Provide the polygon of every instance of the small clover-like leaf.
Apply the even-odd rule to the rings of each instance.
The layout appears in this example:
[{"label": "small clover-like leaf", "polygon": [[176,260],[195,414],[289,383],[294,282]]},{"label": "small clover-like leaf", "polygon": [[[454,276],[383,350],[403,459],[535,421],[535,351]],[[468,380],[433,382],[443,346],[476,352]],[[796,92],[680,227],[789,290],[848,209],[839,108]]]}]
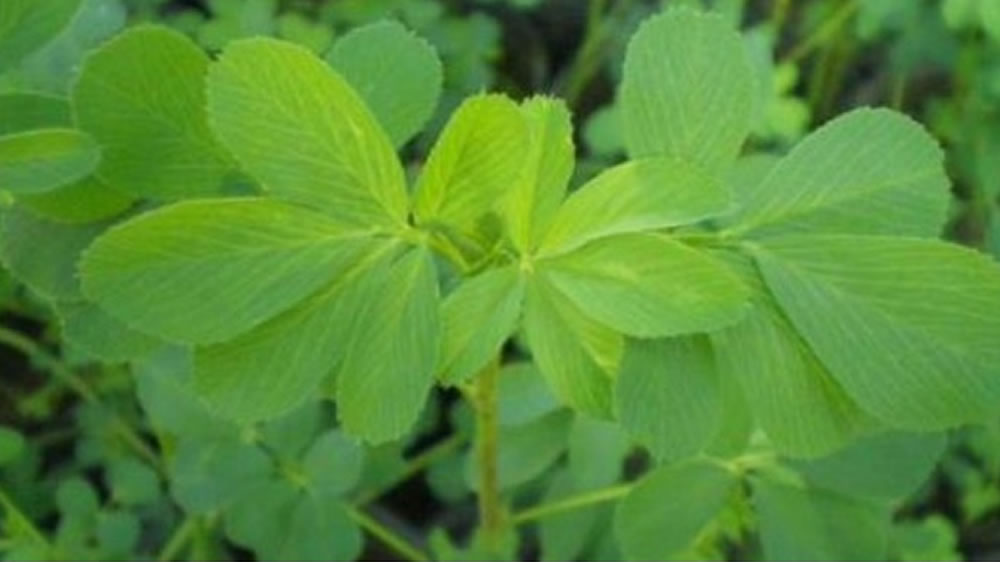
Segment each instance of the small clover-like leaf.
[{"label": "small clover-like leaf", "polygon": [[1000,398],[1000,381],[996,366],[1000,360],[994,336],[1000,333],[1000,268],[987,256],[938,241],[907,238],[840,235],[772,238],[754,252],[765,281],[785,313],[832,375],[863,409],[896,427],[917,430],[941,429],[965,423],[993,418]]},{"label": "small clover-like leaf", "polygon": [[405,224],[408,204],[403,171],[390,141],[359,95],[342,76],[304,47],[272,39],[255,38],[232,42],[208,73],[208,106],[211,123],[222,142],[230,149],[245,170],[257,179],[265,191],[276,197],[317,208],[343,222],[366,228],[377,226],[392,228]]},{"label": "small clover-like leaf", "polygon": [[207,123],[204,81],[210,59],[199,47],[181,33],[157,26],[140,26],[123,33],[103,45],[86,59],[72,92],[73,107],[77,125],[96,139],[104,152],[97,174],[119,191],[153,199],[171,199],[216,193],[221,189],[224,177],[231,172],[232,164],[227,154],[217,145]]},{"label": "small clover-like leaf", "polygon": [[227,340],[290,308],[326,284],[353,261],[366,238],[315,212],[275,200],[249,198],[187,201],[146,213],[108,231],[89,248],[80,265],[86,295],[129,325],[172,341],[203,344]]},{"label": "small clover-like leaf", "polygon": [[40,129],[26,132],[0,136],[0,188],[18,194],[33,194],[47,192],[66,186],[91,174],[96,169],[102,153],[92,137],[74,129]]},{"label": "small clover-like leaf", "polygon": [[647,20],[631,38],[626,55],[619,101],[628,153],[634,158],[654,156],[672,156],[714,172],[724,170],[735,158],[750,129],[756,93],[752,67],[739,34],[720,16],[700,13],[686,9],[673,9]]},{"label": "small clover-like leaf", "polygon": [[396,22],[382,21],[358,28],[339,38],[327,58],[330,64],[339,71],[365,101],[395,145],[402,146],[418,132],[434,112],[441,92],[443,71],[435,50],[431,45]]}]

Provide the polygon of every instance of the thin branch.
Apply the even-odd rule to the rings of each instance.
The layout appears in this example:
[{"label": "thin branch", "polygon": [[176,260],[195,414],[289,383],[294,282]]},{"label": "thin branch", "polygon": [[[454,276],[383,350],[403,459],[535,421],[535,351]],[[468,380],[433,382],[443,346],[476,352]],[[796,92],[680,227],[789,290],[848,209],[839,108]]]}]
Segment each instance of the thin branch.
[{"label": "thin branch", "polygon": [[429,557],[408,541],[363,511],[355,507],[345,504],[344,508],[347,510],[349,516],[364,529],[381,542],[399,554],[405,559],[414,562],[427,562]]},{"label": "thin branch", "polygon": [[635,484],[627,483],[587,492],[564,499],[542,504],[525,510],[514,515],[511,519],[512,524],[520,525],[562,513],[601,503],[617,500],[627,495]]}]

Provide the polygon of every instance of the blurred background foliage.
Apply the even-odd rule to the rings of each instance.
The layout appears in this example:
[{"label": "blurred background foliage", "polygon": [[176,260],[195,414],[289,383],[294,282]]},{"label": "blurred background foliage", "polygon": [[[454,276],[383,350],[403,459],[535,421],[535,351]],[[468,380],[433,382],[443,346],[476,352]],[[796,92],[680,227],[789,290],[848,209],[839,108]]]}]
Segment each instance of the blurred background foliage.
[{"label": "blurred background foliage", "polygon": [[[44,300],[0,271],[0,507],[4,512],[0,551],[9,559],[187,559],[363,556],[374,559],[396,556],[377,540],[363,540],[362,528],[377,536],[371,517],[410,539],[431,532],[430,548],[441,560],[468,557],[453,541],[463,542],[474,514],[469,476],[470,413],[452,396],[438,395],[411,439],[362,453],[333,428],[330,409],[314,403],[282,419],[249,431],[232,426],[208,413],[183,385],[186,356],[164,351],[135,364],[99,361],[87,346],[61,336],[72,325],[60,322]],[[627,38],[642,19],[668,5],[686,4],[719,12],[741,28],[758,70],[761,101],[748,152],[781,153],[809,131],[843,110],[863,105],[889,105],[925,124],[944,145],[955,194],[949,238],[1000,255],[1000,2],[992,0],[204,0],[86,0],[64,29],[0,75],[0,93],[25,90],[65,96],[86,53],[125,27],[154,21],[183,31],[212,53],[240,37],[268,35],[300,43],[324,57],[338,37],[353,27],[385,18],[396,18],[437,47],[445,66],[445,94],[431,127],[403,150],[409,163],[418,166],[447,115],[466,94],[499,89],[518,98],[541,91],[565,97],[575,113],[579,159],[576,183],[624,157],[614,100]],[[1000,557],[1000,407],[996,425],[956,431],[932,481],[898,507],[892,542],[898,560],[994,560]],[[518,498],[559,498],[584,482],[593,488],[616,481],[623,458],[638,465],[623,437],[608,427],[574,420],[558,407],[529,365],[512,365],[505,376],[503,485]],[[602,507],[548,520],[523,545],[523,557],[616,559],[617,555],[607,532],[608,509]],[[692,556],[711,558],[754,557],[756,547],[745,539],[751,526],[736,504]],[[317,497],[344,497],[373,506],[347,520],[325,513]],[[321,540],[332,533],[349,538],[333,550]],[[336,450],[339,467],[318,464],[328,450]],[[13,116],[0,114],[0,133]]]}]

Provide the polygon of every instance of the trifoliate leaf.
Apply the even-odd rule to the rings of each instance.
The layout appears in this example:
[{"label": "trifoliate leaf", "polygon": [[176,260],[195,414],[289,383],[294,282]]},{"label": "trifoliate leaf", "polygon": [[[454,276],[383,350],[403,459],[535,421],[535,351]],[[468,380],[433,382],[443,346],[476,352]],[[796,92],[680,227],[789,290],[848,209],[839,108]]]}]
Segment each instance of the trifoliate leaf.
[{"label": "trifoliate leaf", "polygon": [[352,317],[352,311],[359,301],[359,291],[365,290],[363,276],[367,274],[370,260],[385,253],[385,245],[380,250],[373,242],[365,241],[358,246],[358,254],[368,249],[373,257],[344,268],[334,283],[294,307],[233,339],[219,344],[201,348],[196,351],[194,384],[199,394],[216,413],[244,423],[276,418],[290,411],[315,394],[324,378],[332,373],[343,356],[352,325],[343,321]]},{"label": "trifoliate leaf", "polygon": [[363,279],[364,289],[355,302],[360,303],[355,314],[340,317],[354,319],[343,363],[337,377],[338,416],[345,430],[370,442],[379,443],[399,437],[413,425],[424,405],[433,382],[440,342],[439,295],[435,268],[428,251],[423,248],[414,248],[389,263],[385,261]]},{"label": "trifoliate leaf", "polygon": [[644,476],[618,505],[615,516],[614,531],[625,557],[630,560],[662,560],[680,552],[690,546],[700,532],[722,510],[738,483],[735,474],[707,460],[690,460],[659,468]]},{"label": "trifoliate leaf", "polygon": [[418,181],[415,205],[415,212],[421,224],[457,229],[463,232],[475,231],[476,221],[496,207],[502,196],[515,184],[523,170],[528,138],[527,125],[519,107],[504,95],[476,95],[463,102],[451,117],[432,151]]},{"label": "trifoliate leaf", "polygon": [[1000,377],[996,377],[1000,357],[994,336],[1000,332],[1000,268],[987,256],[938,241],[902,238],[842,236],[797,236],[770,240],[754,253],[766,281],[785,313],[832,375],[865,410],[899,428],[918,430],[940,429],[964,423],[993,419],[1000,399]]},{"label": "trifoliate leaf", "polygon": [[619,422],[638,441],[647,447],[657,458],[672,461],[690,456],[704,449],[720,427],[722,416],[722,400],[719,376],[711,347],[705,336],[696,336],[653,340],[631,340],[627,343],[615,389],[616,408]]},{"label": "trifoliate leaf", "polygon": [[41,47],[67,25],[79,7],[81,0],[4,0],[0,10],[0,73],[16,64],[20,59]]},{"label": "trifoliate leaf", "polygon": [[770,478],[766,475],[753,479],[753,500],[766,559],[779,561],[814,560],[878,560],[886,558],[890,511],[886,506]]},{"label": "trifoliate leaf", "polygon": [[619,234],[661,229],[696,222],[724,211],[729,203],[729,194],[723,183],[682,161],[672,158],[649,158],[629,162],[606,170],[571,195],[559,210],[544,238],[541,250],[543,254],[561,253],[573,249],[593,240]]},{"label": "trifoliate leaf", "polygon": [[504,214],[510,239],[516,249],[523,254],[533,250],[563,199],[574,165],[573,129],[570,112],[562,100],[537,96],[522,103],[521,110],[528,127],[528,146],[526,158],[519,179],[510,191],[504,206]]},{"label": "trifoliate leaf", "polygon": [[107,232],[88,249],[81,263],[85,294],[117,317],[136,328],[172,341],[203,344],[227,340],[282,312],[316,291],[350,265],[367,240],[321,214],[274,200],[249,198],[187,201],[146,213]]},{"label": "trifoliate leaf", "polygon": [[302,492],[286,479],[276,480],[266,480],[250,493],[236,500],[224,513],[225,531],[228,538],[239,545],[253,549],[260,559],[275,559],[286,539],[292,512],[295,508]]},{"label": "trifoliate leaf", "polygon": [[537,275],[527,284],[524,318],[524,330],[533,360],[559,400],[583,412],[602,418],[610,418],[612,413],[612,375],[617,369],[623,346],[623,339],[620,334],[588,317],[569,299],[544,279]]},{"label": "trifoliate leaf", "polygon": [[891,234],[934,237],[938,235],[945,221],[950,198],[949,182],[943,167],[943,154],[937,143],[921,126],[902,115],[889,110],[862,108],[836,118],[811,134],[775,165],[763,181],[746,186],[739,198],[744,206],[735,219],[737,231],[753,232],[755,236],[785,232],[875,234]]},{"label": "trifoliate leaf", "polygon": [[361,554],[363,543],[361,531],[349,516],[341,502],[334,497],[318,495],[303,495],[293,510],[287,524],[284,543],[279,551],[273,555],[263,551],[262,559],[285,560],[314,560],[318,561],[337,560],[356,560]]},{"label": "trifoliate leaf", "polygon": [[945,435],[938,433],[919,434],[890,431],[864,437],[832,455],[811,461],[802,461],[793,463],[810,485],[861,499],[871,499],[899,501],[914,493],[929,477],[944,450],[946,443]]},{"label": "trifoliate leaf", "polygon": [[746,312],[747,289],[727,268],[704,253],[663,236],[651,234],[627,234],[598,240],[567,254],[537,262],[538,270],[587,315],[625,334],[641,337],[661,337],[714,330],[737,322]]},{"label": "trifoliate leaf", "polygon": [[76,266],[81,253],[107,225],[103,223],[83,225],[68,225],[56,223],[37,216],[31,211],[20,206],[13,206],[0,212],[0,259],[12,275],[45,298],[75,300],[81,298]]},{"label": "trifoliate leaf", "polygon": [[304,47],[271,39],[257,38],[234,42],[227,47],[222,56],[210,69],[208,79],[208,104],[211,123],[219,137],[246,170],[260,182],[263,189],[277,197],[315,207],[345,222],[368,228],[383,226],[393,227],[405,224],[408,205],[403,171],[390,142],[363,101],[343,77]]},{"label": "trifoliate leaf", "polygon": [[351,84],[375,115],[395,146],[400,147],[416,134],[431,116],[436,108],[443,81],[443,70],[434,47],[395,21],[381,21],[353,30],[339,39],[326,59]]},{"label": "trifoliate leaf", "polygon": [[465,281],[444,300],[441,313],[443,330],[442,349],[438,371],[440,379],[448,383],[459,383],[474,375],[498,354],[503,343],[514,331],[520,316],[524,291],[522,274],[515,265],[491,270]]},{"label": "trifoliate leaf", "polygon": [[282,462],[295,462],[303,455],[308,447],[316,440],[321,429],[327,425],[327,420],[325,404],[317,400],[310,400],[287,414],[262,425],[258,442]]},{"label": "trifoliate leaf", "polygon": [[653,156],[671,156],[699,166],[708,171],[722,171],[733,161],[749,131],[756,94],[752,67],[739,34],[719,16],[698,13],[687,9],[674,9],[646,21],[633,36],[627,50],[619,102],[628,152],[634,158]]},{"label": "trifoliate leaf", "polygon": [[16,194],[30,194],[46,192],[68,185],[89,175],[95,170],[100,159],[100,149],[89,135],[70,129],[40,129],[32,131],[0,136],[0,188]]},{"label": "trifoliate leaf", "polygon": [[140,26],[123,33],[105,44],[86,59],[80,75],[73,88],[72,99],[77,125],[96,139],[104,152],[98,175],[116,190],[154,199],[169,199],[216,193],[232,167],[229,158],[216,143],[206,121],[204,80],[209,63],[209,57],[190,40],[178,32],[155,26]]}]

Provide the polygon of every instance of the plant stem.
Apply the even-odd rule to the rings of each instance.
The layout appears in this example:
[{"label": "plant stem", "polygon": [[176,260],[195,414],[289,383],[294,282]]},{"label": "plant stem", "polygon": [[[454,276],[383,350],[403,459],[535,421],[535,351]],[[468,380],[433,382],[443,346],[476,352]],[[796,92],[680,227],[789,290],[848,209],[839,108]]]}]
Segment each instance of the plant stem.
[{"label": "plant stem", "polygon": [[523,511],[512,516],[511,521],[512,525],[520,525],[561,513],[600,503],[616,500],[626,495],[633,488],[634,484],[626,483],[587,492],[564,499],[542,504]]},{"label": "plant stem", "polygon": [[415,562],[425,562],[430,559],[419,549],[372,517],[358,508],[344,504],[349,516],[363,528],[380,541],[391,548],[406,559]]},{"label": "plant stem", "polygon": [[17,526],[22,529],[36,542],[40,544],[48,550],[52,548],[48,540],[34,524],[13,501],[1,487],[0,490],[0,505],[7,513],[7,517],[14,521]]},{"label": "plant stem", "polygon": [[157,562],[168,562],[178,557],[182,550],[192,538],[199,522],[196,517],[187,517],[171,536],[157,557]]},{"label": "plant stem", "polygon": [[588,5],[586,25],[583,39],[568,69],[564,75],[562,94],[568,106],[575,107],[588,84],[600,69],[607,50],[607,44],[614,21],[620,13],[626,13],[632,0],[618,0],[614,8],[614,15],[605,15],[607,0],[590,0]]},{"label": "plant stem", "polygon": [[387,491],[395,487],[460,447],[465,441],[465,435],[456,433],[436,444],[408,461],[404,469],[394,476],[390,481],[376,489],[367,490],[360,494],[354,502],[355,505],[362,506],[373,501]]},{"label": "plant stem", "polygon": [[480,525],[488,546],[492,551],[499,543],[504,523],[504,516],[500,498],[498,472],[498,403],[497,388],[499,376],[499,358],[494,358],[479,374],[476,380],[474,391],[474,404],[476,412],[476,455],[478,466],[478,484]]},{"label": "plant stem", "polygon": [[[21,352],[31,360],[38,363],[47,371],[79,395],[86,402],[98,406],[102,404],[96,394],[82,378],[51,353],[31,339],[16,331],[0,326],[0,343]],[[110,411],[112,428],[126,444],[132,448],[136,454],[143,458],[162,475],[164,471],[161,458],[139,435],[136,431],[116,414]]]},{"label": "plant stem", "polygon": [[802,41],[791,49],[781,62],[786,63],[795,63],[800,61],[824,43],[846,23],[854,14],[858,8],[858,0],[847,0],[828,18]]}]

